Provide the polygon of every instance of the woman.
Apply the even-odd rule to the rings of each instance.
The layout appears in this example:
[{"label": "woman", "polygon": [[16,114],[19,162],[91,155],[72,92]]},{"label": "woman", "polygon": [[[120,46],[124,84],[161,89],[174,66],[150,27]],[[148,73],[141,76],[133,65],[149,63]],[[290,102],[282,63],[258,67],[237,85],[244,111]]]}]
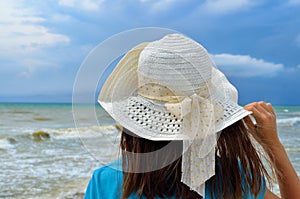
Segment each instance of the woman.
[{"label": "woman", "polygon": [[[102,106],[123,128],[121,138],[122,160],[121,171],[111,168],[121,162],[118,161],[95,171],[86,191],[85,198],[258,198],[279,198],[266,188],[265,178],[270,182],[270,177],[261,161],[259,152],[254,146],[252,137],[261,145],[269,157],[271,169],[276,172],[282,198],[295,198],[300,197],[300,185],[298,177],[290,162],[277,134],[275,113],[271,105],[263,102],[249,104],[243,108],[237,104],[237,91],[226,78],[223,73],[216,69],[207,52],[200,44],[180,34],[170,34],[157,41],[140,44],[126,54],[106,81],[102,89],[98,100]],[[251,113],[255,118],[254,124],[249,116]]]}]

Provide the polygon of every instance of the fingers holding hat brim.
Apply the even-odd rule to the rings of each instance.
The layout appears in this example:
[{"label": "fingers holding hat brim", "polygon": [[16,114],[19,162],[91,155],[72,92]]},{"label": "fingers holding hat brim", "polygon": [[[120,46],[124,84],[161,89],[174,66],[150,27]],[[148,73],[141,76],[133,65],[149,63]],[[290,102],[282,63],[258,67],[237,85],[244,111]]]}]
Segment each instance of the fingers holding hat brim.
[{"label": "fingers holding hat brim", "polygon": [[255,102],[248,104],[243,108],[246,110],[251,111],[253,116],[258,123],[260,123],[264,122],[266,114],[267,115],[275,115],[275,112],[271,104],[270,103],[266,103],[262,101],[260,102]]}]

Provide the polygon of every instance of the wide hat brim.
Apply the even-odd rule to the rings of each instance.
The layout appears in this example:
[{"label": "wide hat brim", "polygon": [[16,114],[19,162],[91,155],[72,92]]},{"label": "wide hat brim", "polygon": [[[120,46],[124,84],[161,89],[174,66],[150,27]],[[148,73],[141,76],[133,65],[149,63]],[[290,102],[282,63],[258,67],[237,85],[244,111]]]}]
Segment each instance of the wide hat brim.
[{"label": "wide hat brim", "polygon": [[[140,54],[149,43],[142,43],[129,51],[121,60],[107,79],[101,90],[98,101],[101,105],[117,123],[139,136],[151,140],[183,140],[188,138],[181,132],[181,126],[182,120],[171,113],[165,108],[164,103],[154,100],[150,100],[138,94],[138,63]],[[215,123],[215,132],[218,132],[247,116],[251,114],[251,112],[247,111],[237,104],[237,97],[228,96],[219,98],[217,96],[213,99],[224,108],[223,116]],[[218,74],[221,78],[225,79],[226,87],[234,88],[222,73],[217,69],[213,67],[213,72]]]}]

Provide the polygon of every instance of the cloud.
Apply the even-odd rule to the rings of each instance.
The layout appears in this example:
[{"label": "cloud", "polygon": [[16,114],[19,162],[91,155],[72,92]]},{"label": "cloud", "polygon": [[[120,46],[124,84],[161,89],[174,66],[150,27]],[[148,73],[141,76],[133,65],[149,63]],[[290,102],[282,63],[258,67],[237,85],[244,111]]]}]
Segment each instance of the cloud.
[{"label": "cloud", "polygon": [[174,8],[181,7],[183,12],[184,8],[182,8],[182,5],[188,5],[189,3],[188,1],[184,1],[168,0],[139,0],[140,3],[144,6],[144,10],[145,12],[149,12],[156,15],[158,14],[161,15],[163,11],[167,11],[174,10]]},{"label": "cloud", "polygon": [[55,14],[51,17],[51,21],[52,20],[56,22],[67,22],[73,19],[72,18],[70,15],[60,14]]},{"label": "cloud", "polygon": [[75,8],[81,10],[92,11],[96,11],[100,9],[102,4],[106,0],[59,0],[59,5],[68,7]]},{"label": "cloud", "polygon": [[292,5],[299,5],[300,4],[300,0],[289,0],[288,3]]},{"label": "cloud", "polygon": [[164,10],[170,7],[170,5],[171,7],[173,3],[177,1],[174,0],[160,0],[156,1],[154,4],[153,2],[152,9],[152,10],[159,11]]},{"label": "cloud", "polygon": [[241,11],[242,10],[247,9],[255,5],[254,1],[246,0],[205,0],[205,2],[201,5],[201,9],[205,12],[215,14],[225,14],[231,12]]},{"label": "cloud", "polygon": [[27,50],[31,51],[41,46],[45,46],[54,45],[60,43],[67,43],[71,40],[66,36],[61,34],[53,33],[45,26],[41,25],[46,19],[39,17],[37,13],[33,10],[22,7],[20,1],[13,0],[15,1],[10,1],[0,2],[0,21],[1,25],[0,38],[1,45],[0,48],[0,52],[4,52],[9,53],[10,48],[14,52],[19,51],[26,52]]},{"label": "cloud", "polygon": [[247,77],[268,76],[268,77],[276,75],[278,72],[283,70],[284,66],[281,64],[277,64],[270,62],[268,62],[264,61],[266,60],[253,58],[248,55],[242,55],[222,54],[218,54],[214,55],[211,55],[213,60],[216,64],[226,75],[230,76]]},{"label": "cloud", "polygon": [[28,71],[34,71],[33,68],[37,67],[41,67],[44,65],[48,65],[45,60],[45,57],[39,57],[44,51],[44,49],[62,44],[67,44],[70,42],[70,38],[68,36],[61,34],[52,32],[45,26],[43,24],[46,20],[45,18],[41,17],[37,11],[29,8],[25,6],[25,2],[21,0],[0,1],[0,22],[1,26],[0,37],[0,57],[3,59],[8,59],[15,60],[17,67],[24,67]]}]

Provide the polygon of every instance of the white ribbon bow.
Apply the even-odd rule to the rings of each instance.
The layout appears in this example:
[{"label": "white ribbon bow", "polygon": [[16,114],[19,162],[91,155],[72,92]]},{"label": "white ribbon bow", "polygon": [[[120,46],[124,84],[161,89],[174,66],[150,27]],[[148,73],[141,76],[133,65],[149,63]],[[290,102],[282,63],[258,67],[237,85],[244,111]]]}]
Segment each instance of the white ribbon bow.
[{"label": "white ribbon bow", "polygon": [[189,138],[183,141],[183,148],[185,151],[182,156],[182,177],[181,181],[187,185],[193,190],[203,196],[205,192],[205,182],[215,174],[215,148],[217,140],[215,129],[215,123],[221,116],[223,112],[222,108],[218,103],[214,103],[205,97],[200,96],[194,93],[191,97],[186,97],[180,102],[174,102],[176,103],[169,102],[165,104],[166,109],[177,117],[182,119],[181,131]]}]

